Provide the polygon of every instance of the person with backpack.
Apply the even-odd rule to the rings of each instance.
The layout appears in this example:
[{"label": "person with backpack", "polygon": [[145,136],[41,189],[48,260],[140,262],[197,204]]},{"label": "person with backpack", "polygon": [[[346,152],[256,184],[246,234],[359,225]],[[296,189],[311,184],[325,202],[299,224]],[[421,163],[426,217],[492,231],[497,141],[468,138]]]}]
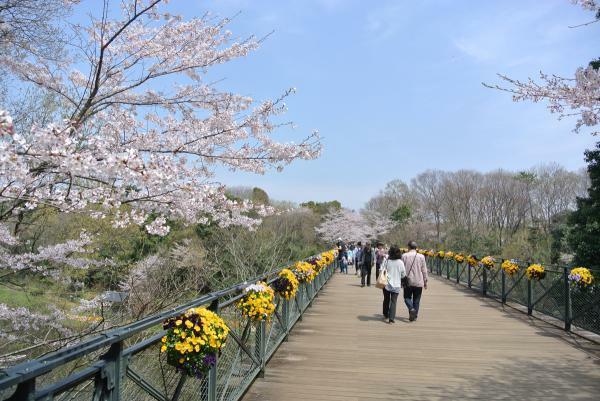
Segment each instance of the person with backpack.
[{"label": "person with backpack", "polygon": [[370,242],[367,242],[364,247],[361,256],[361,287],[364,287],[366,282],[367,287],[371,285],[371,276],[372,268],[375,263],[375,250],[371,246]]},{"label": "person with backpack", "polygon": [[417,244],[414,240],[408,243],[409,252],[402,254],[402,260],[406,268],[406,277],[403,284],[404,301],[409,311],[409,320],[413,321],[417,320],[421,297],[423,289],[427,289],[428,276],[426,263],[424,255],[417,253]]}]

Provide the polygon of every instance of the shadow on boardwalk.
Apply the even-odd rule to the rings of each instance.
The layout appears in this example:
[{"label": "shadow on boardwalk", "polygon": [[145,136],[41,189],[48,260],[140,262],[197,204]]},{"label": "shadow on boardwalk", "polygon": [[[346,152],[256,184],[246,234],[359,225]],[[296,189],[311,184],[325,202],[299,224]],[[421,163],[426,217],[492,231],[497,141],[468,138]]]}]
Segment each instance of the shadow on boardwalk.
[{"label": "shadow on boardwalk", "polygon": [[503,308],[493,300],[481,298],[474,292],[437,279],[432,279],[430,290],[425,290],[419,322],[408,324],[405,306],[399,302],[397,324],[390,325],[383,322],[381,312],[381,289],[356,287],[358,279],[352,276],[336,275],[316,301],[309,312],[268,364],[264,379],[258,379],[245,396],[246,401],[302,400],[349,401],[376,400],[433,400],[474,399],[497,400],[596,400],[600,391],[600,361],[597,346],[591,345],[539,320],[534,320],[510,308]]}]

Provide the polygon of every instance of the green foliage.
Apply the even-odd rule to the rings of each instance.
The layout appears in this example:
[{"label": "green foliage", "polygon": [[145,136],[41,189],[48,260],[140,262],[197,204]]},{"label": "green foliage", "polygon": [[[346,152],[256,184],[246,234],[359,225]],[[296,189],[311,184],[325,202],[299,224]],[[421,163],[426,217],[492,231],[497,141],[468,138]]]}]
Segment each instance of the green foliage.
[{"label": "green foliage", "polygon": [[412,213],[411,209],[409,205],[404,204],[402,205],[401,205],[394,211],[390,217],[391,219],[399,224],[403,224],[411,217]]},{"label": "green foliage", "polygon": [[567,237],[567,243],[574,252],[574,264],[592,268],[600,267],[600,142],[597,142],[595,150],[587,150],[585,153],[585,159],[588,164],[587,172],[589,173],[591,185],[588,191],[588,198],[577,198],[577,209],[570,215],[568,220],[569,230]]},{"label": "green foliage", "polygon": [[531,184],[535,181],[537,177],[536,173],[528,171],[519,171],[515,177],[515,179],[516,179],[527,184]]},{"label": "green foliage", "polygon": [[267,192],[260,188],[256,187],[254,187],[252,191],[252,202],[256,204],[269,205],[270,203],[269,197],[267,193]]},{"label": "green foliage", "polygon": [[339,210],[341,209],[341,203],[336,200],[326,202],[318,202],[310,201],[300,204],[300,206],[305,207],[311,210],[317,214],[322,216],[327,214],[332,211]]}]

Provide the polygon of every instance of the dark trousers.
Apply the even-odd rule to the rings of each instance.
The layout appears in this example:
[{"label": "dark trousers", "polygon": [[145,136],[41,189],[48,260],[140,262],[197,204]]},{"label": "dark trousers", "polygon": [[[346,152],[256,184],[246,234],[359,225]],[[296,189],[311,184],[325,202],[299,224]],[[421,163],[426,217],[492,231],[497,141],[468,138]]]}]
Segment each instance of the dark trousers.
[{"label": "dark trousers", "polygon": [[389,319],[391,321],[395,321],[396,311],[397,300],[399,293],[387,291],[384,287],[383,292],[384,297],[383,304],[383,313],[384,317]]},{"label": "dark trousers", "polygon": [[404,300],[406,305],[409,310],[414,309],[418,312],[419,310],[420,300],[422,293],[423,289],[424,288],[420,287],[409,286],[404,288]]},{"label": "dark trousers", "polygon": [[371,284],[371,279],[372,265],[368,264],[370,265],[363,265],[362,267],[361,274],[361,285],[364,286],[365,284],[366,279],[366,283],[369,287]]},{"label": "dark trousers", "polygon": [[379,276],[381,264],[380,263],[376,263],[375,275],[375,279],[377,279]]}]

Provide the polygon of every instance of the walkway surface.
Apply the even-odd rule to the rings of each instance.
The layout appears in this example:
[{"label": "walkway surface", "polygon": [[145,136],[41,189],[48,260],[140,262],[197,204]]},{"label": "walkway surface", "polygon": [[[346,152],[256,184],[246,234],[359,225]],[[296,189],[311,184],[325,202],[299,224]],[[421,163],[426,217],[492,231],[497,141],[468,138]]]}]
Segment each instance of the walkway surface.
[{"label": "walkway surface", "polygon": [[268,364],[264,378],[256,380],[245,396],[244,401],[265,401],[322,400],[327,401],[476,399],[491,400],[600,400],[600,354],[598,346],[568,335],[561,330],[507,307],[503,309],[497,302],[480,297],[473,292],[436,277],[431,278],[430,287],[424,294],[418,322],[409,322],[405,305],[399,305],[399,317],[393,325],[383,322],[381,312],[382,291],[372,287],[361,288],[357,276],[336,274],[326,286],[291,334],[288,342],[284,342]]}]

